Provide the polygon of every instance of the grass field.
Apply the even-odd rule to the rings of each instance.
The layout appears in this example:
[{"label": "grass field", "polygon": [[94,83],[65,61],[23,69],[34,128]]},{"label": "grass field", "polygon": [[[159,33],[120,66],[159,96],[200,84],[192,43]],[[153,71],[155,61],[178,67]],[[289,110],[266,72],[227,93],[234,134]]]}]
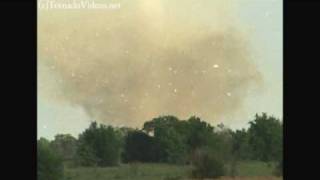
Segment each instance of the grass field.
[{"label": "grass field", "polygon": [[[72,168],[66,168],[65,170],[66,180],[111,180],[115,179],[124,180],[177,180],[190,179],[191,166],[182,166],[163,164],[137,164],[124,164],[118,167],[96,168],[86,168],[82,167]],[[280,180],[283,178],[274,177],[272,174],[274,166],[273,164],[268,164],[260,162],[240,162],[237,170],[238,174],[237,178],[225,177],[220,178],[220,180]]]}]

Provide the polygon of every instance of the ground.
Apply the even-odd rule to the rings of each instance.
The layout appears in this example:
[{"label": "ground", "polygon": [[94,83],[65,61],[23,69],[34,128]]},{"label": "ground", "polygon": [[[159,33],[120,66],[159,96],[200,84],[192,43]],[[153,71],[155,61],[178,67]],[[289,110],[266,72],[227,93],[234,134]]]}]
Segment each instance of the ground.
[{"label": "ground", "polygon": [[[117,167],[95,168],[87,168],[83,167],[71,168],[66,168],[65,170],[66,180],[113,180],[111,179],[120,180],[183,180],[190,179],[190,174],[191,166],[180,166],[176,165],[143,163],[144,164],[136,163],[134,164],[124,164]],[[236,178],[228,177],[222,177],[218,180],[282,180],[282,177],[276,177],[272,175],[274,164],[270,164],[259,162],[240,162],[238,168],[238,175]]]}]

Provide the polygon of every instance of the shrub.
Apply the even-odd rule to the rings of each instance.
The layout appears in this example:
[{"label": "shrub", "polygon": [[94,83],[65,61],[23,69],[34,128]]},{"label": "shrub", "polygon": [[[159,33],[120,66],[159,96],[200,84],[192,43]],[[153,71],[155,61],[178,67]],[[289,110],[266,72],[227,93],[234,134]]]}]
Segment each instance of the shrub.
[{"label": "shrub", "polygon": [[38,180],[59,180],[63,179],[63,163],[61,158],[55,152],[50,149],[49,142],[43,138],[38,141],[37,146],[37,172]]},{"label": "shrub", "polygon": [[222,160],[217,157],[213,154],[209,154],[208,152],[201,152],[201,153],[196,156],[198,157],[194,160],[193,164],[194,168],[192,171],[192,177],[195,178],[217,178],[222,176],[225,175],[226,171]]}]

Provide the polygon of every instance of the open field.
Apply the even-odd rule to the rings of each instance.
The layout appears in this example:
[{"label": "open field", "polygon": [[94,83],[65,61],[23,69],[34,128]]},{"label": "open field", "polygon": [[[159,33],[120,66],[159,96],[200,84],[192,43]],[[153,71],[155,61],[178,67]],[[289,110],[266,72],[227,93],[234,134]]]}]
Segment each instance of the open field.
[{"label": "open field", "polygon": [[[183,166],[163,164],[157,164],[145,163],[143,164],[125,164],[118,167],[96,168],[87,168],[83,167],[73,168],[66,168],[65,173],[67,180],[107,180],[111,179],[126,180],[178,180],[191,179],[190,176],[191,166]],[[265,163],[259,162],[240,162],[238,168],[238,176],[235,178],[227,177],[223,177],[219,180],[280,180],[283,178],[274,177],[272,174],[274,164],[269,165]]]},{"label": "open field", "polygon": [[236,178],[228,177],[224,177],[217,179],[220,180],[282,180],[282,178],[281,177],[269,176],[246,176],[248,177],[244,176],[239,176],[241,177],[234,177]]}]

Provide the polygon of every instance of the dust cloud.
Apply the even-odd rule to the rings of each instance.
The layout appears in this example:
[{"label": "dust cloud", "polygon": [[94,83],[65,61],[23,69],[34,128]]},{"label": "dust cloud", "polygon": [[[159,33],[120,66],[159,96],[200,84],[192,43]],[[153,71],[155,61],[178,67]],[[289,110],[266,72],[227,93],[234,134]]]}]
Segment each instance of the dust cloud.
[{"label": "dust cloud", "polygon": [[164,0],[146,0],[128,1],[122,0],[120,9],[115,10],[91,9],[69,10],[38,10],[38,79],[39,95],[50,100],[82,107],[93,120],[116,125],[139,126],[144,122],[156,116],[168,114],[184,118],[194,115],[199,116],[210,122],[217,121],[227,114],[231,115],[241,110],[243,102],[253,88],[261,85],[263,80],[252,59],[251,52],[246,39],[248,35],[242,31],[235,13],[235,1],[224,1]]}]

